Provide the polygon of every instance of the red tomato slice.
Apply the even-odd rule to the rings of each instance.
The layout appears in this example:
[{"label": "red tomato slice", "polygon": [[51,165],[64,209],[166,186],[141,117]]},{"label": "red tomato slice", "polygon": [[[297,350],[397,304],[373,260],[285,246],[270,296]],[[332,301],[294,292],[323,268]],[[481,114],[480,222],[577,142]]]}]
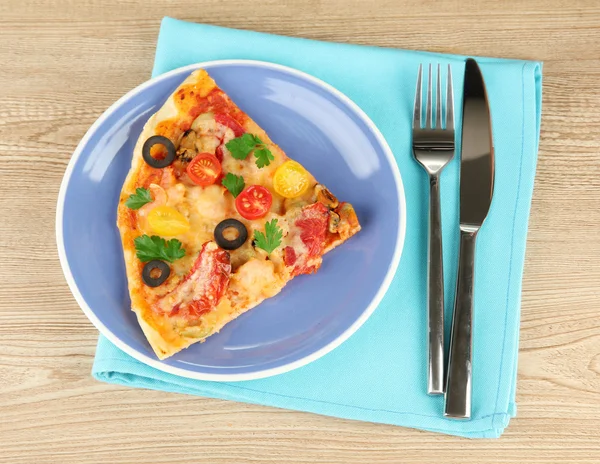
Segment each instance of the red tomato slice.
[{"label": "red tomato slice", "polygon": [[284,264],[291,267],[292,266],[296,263],[296,259],[297,259],[295,251],[293,247],[289,246],[288,246],[284,248]]},{"label": "red tomato slice", "polygon": [[272,201],[272,196],[268,189],[262,186],[256,185],[251,185],[243,190],[237,198],[235,202],[237,210],[242,217],[249,220],[256,219],[265,216],[271,207]]},{"label": "red tomato slice", "polygon": [[190,320],[198,319],[201,315],[214,309],[217,305],[227,289],[231,272],[230,257],[228,252],[219,248],[212,242],[208,242],[203,245],[194,265],[188,274],[173,291],[165,296],[165,300],[177,301],[170,311],[169,316],[180,316]]},{"label": "red tomato slice", "polygon": [[322,203],[318,202],[304,208],[300,217],[295,224],[300,228],[301,232],[300,237],[303,243],[307,246],[309,256],[316,256],[321,255],[324,247],[328,221],[328,209]]},{"label": "red tomato slice", "polygon": [[293,268],[290,273],[292,277],[304,274],[311,274],[315,272],[319,269],[320,265],[321,264],[317,263],[312,265],[306,265],[306,255],[302,256],[299,259],[297,256],[294,248],[290,246],[286,246],[283,251],[284,264],[288,267]]},{"label": "red tomato slice", "polygon": [[201,186],[206,186],[214,184],[220,176],[222,170],[221,165],[216,157],[209,153],[198,153],[187,166],[186,171],[189,176],[194,183]]},{"label": "red tomato slice", "polygon": [[235,137],[241,137],[245,132],[244,128],[235,120],[230,116],[226,114],[221,113],[215,115],[215,121],[225,126],[231,128],[234,133]]},{"label": "red tomato slice", "polygon": [[223,144],[222,144],[218,146],[215,151],[215,155],[219,162],[222,163],[223,161],[224,154],[223,149]]}]

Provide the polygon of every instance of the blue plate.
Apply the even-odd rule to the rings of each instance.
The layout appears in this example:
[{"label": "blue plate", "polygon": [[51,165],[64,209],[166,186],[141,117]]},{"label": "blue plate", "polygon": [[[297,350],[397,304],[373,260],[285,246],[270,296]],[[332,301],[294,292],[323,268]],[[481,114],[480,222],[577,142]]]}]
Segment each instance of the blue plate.
[{"label": "blue plate", "polygon": [[[57,205],[57,241],[62,267],[71,290],[85,313],[102,334],[124,351],[140,361],[169,373],[205,380],[246,380],[270,376],[302,366],[335,348],[359,328],[375,309],[389,285],[399,262],[405,231],[405,201],[400,174],[389,147],[370,119],[347,97],[318,79],[287,67],[256,61],[231,60],[207,62],[178,69],[146,82],[117,101],[93,125],[79,144],[66,170]],[[363,228],[361,232],[343,245],[325,256],[322,267],[316,275],[297,277],[280,293],[227,325],[220,333],[163,361],[157,359],[145,338],[130,307],[122,250],[116,223],[116,211],[121,188],[130,167],[133,148],[146,121],[193,70],[204,67],[225,92],[262,127],[287,154],[301,163],[342,200],[353,203]]]}]

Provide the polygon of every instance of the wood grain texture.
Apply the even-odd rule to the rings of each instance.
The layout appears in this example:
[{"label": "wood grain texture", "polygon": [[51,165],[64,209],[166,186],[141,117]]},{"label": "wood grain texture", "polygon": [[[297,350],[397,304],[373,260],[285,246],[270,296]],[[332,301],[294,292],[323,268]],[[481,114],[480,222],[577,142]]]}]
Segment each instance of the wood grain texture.
[{"label": "wood grain texture", "polygon": [[[330,0],[285,1],[269,0],[156,0],[143,3],[133,0],[3,0],[0,4],[0,344],[0,463],[335,463],[600,463],[600,86],[600,4],[595,0],[444,0]],[[473,441],[389,426],[348,421],[258,406],[110,386],[93,381],[90,375],[97,334],[73,300],[60,270],[54,239],[55,202],[61,179],[72,151],[89,126],[114,100],[149,77],[160,20],[165,15],[219,25],[325,40],[456,53],[544,60],[544,111],[538,171],[532,208],[523,292],[521,340],[517,398],[520,412],[501,439]]]}]

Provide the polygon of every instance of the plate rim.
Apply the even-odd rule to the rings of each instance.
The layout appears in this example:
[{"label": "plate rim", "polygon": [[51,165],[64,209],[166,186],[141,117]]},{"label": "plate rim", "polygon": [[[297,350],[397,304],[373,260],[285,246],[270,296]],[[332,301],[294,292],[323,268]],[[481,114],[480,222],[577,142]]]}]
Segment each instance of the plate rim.
[{"label": "plate rim", "polygon": [[[377,308],[389,288],[398,268],[403,250],[406,231],[406,199],[400,171],[392,151],[383,135],[367,114],[351,99],[339,90],[320,79],[305,72],[284,65],[258,60],[236,59],[204,61],[180,67],[150,79],[130,90],[107,108],[90,127],[77,145],[69,161],[61,182],[57,202],[55,221],[55,232],[60,264],[70,290],[81,309],[98,331],[117,347],[140,362],[163,372],[191,379],[211,381],[237,381],[256,380],[282,374],[306,365],[322,357],[342,344],[361,327]],[[322,347],[308,355],[289,363],[278,366],[246,373],[220,374],[195,372],[169,365],[138,352],[117,337],[100,320],[86,302],[78,288],[72,273],[67,259],[63,233],[64,209],[66,193],[74,168],[89,140],[96,132],[99,126],[123,104],[141,92],[161,81],[180,73],[191,72],[197,69],[234,65],[249,65],[283,72],[310,82],[335,96],[350,108],[365,124],[371,131],[380,145],[392,168],[399,203],[398,230],[393,256],[385,276],[375,295],[358,318],[338,336]]]}]

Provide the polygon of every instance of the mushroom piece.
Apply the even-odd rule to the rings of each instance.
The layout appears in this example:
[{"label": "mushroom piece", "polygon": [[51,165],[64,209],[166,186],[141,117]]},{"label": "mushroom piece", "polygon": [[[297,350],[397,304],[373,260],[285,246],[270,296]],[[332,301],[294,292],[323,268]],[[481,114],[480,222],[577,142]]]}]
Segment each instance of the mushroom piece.
[{"label": "mushroom piece", "polygon": [[176,153],[177,157],[182,161],[189,162],[195,157],[196,153],[195,145],[197,138],[195,131],[191,129],[184,132],[180,141],[179,147]]},{"label": "mushroom piece", "polygon": [[355,228],[360,227],[356,213],[352,205],[349,203],[343,202],[337,210],[341,221],[347,222],[351,228]]},{"label": "mushroom piece", "polygon": [[339,204],[337,199],[326,187],[321,184],[315,184],[315,193],[317,201],[318,201],[326,206],[331,209],[335,209]]},{"label": "mushroom piece", "polygon": [[339,222],[335,231],[339,234],[340,238],[345,239],[353,235],[361,229],[360,225],[355,211],[351,204],[345,202],[340,204],[340,205],[336,210],[339,217]]},{"label": "mushroom piece", "polygon": [[340,216],[336,213],[334,211],[330,211],[329,214],[328,225],[328,229],[330,233],[334,234],[338,231],[338,227],[340,222]]}]

